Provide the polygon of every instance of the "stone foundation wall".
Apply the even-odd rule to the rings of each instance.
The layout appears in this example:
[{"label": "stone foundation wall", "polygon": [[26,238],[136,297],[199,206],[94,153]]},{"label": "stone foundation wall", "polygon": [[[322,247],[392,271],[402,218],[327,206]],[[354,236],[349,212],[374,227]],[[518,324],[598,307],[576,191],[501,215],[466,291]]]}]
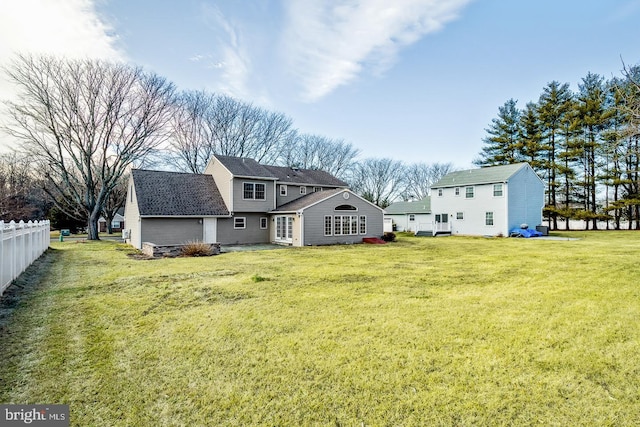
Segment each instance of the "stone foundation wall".
[{"label": "stone foundation wall", "polygon": [[[182,255],[182,248],[187,245],[157,245],[153,243],[147,242],[142,242],[142,252],[146,255],[150,257],[160,258],[163,257],[177,257]],[[216,255],[220,254],[220,243],[211,243],[206,245],[210,246],[210,255]]]}]

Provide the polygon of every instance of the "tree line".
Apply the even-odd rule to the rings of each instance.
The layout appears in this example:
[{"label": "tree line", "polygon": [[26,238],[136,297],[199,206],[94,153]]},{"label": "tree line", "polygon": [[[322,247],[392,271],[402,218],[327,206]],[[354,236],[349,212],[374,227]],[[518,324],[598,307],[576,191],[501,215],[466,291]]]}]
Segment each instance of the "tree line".
[{"label": "tree line", "polygon": [[528,162],[546,182],[546,190],[544,215],[552,229],[559,229],[559,221],[568,230],[570,220],[583,220],[587,229],[598,229],[598,221],[612,222],[614,229],[620,229],[624,220],[630,228],[640,229],[640,66],[629,67],[625,65],[621,76],[608,79],[590,72],[579,82],[577,91],[572,91],[568,83],[550,82],[543,89],[537,102],[527,102],[524,108],[518,108],[516,100],[510,99],[498,108],[498,116],[490,121],[479,157],[473,162],[481,167],[522,162]]},{"label": "tree line", "polygon": [[406,163],[387,158],[360,158],[361,151],[343,140],[299,132],[289,117],[228,96],[204,91],[180,91],[171,81],[133,65],[88,59],[80,60],[38,55],[17,55],[3,71],[19,90],[19,98],[5,103],[9,119],[2,129],[17,142],[14,153],[0,156],[0,219],[36,219],[52,215],[86,223],[89,239],[98,239],[98,220],[102,215],[109,225],[117,210],[125,204],[127,172],[133,167],[162,168],[201,174],[213,154],[249,157],[266,164],[325,170],[348,183],[353,190],[371,202],[383,207],[398,199],[422,198],[429,194],[431,184],[453,169],[452,164]]}]

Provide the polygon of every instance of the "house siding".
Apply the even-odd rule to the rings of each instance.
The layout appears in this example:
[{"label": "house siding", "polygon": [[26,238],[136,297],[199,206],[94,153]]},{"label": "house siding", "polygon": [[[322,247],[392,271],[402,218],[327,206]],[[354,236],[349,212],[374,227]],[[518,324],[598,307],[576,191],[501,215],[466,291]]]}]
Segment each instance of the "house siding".
[{"label": "house siding", "polygon": [[[263,180],[247,178],[234,178],[233,183],[233,212],[267,212],[275,208],[275,195],[274,190],[275,186],[274,181]],[[265,184],[265,200],[247,200],[243,199],[244,183],[260,183]]]},{"label": "house siding", "polygon": [[409,221],[409,214],[385,214],[384,218],[391,218],[396,226],[396,231],[408,231],[412,232],[423,231],[431,231],[433,218],[431,214],[412,214],[416,217],[414,221]]},{"label": "house siding", "polygon": [[234,209],[231,203],[232,201],[232,175],[214,156],[205,169],[205,174],[211,174],[216,185],[217,186],[225,204],[230,211]]},{"label": "house siding", "polygon": [[[267,229],[260,229],[260,218],[269,216],[265,213],[258,213],[248,212],[246,213],[235,213],[233,218],[219,218],[217,222],[217,234],[218,242],[222,244],[249,244],[266,243],[270,241],[269,233],[269,229],[275,226],[269,217]],[[234,229],[234,217],[242,217],[246,218],[245,223],[246,227],[243,229]]]},{"label": "house siding", "polygon": [[[291,185],[276,183],[276,207],[278,207],[311,193],[313,191],[313,187],[307,187],[307,193],[303,194],[300,194],[301,185]],[[280,185],[287,185],[287,195],[285,196],[280,195]]]},{"label": "house siding", "polygon": [[[311,207],[304,210],[303,226],[304,230],[304,241],[305,245],[317,245],[361,243],[363,237],[380,237],[383,233],[383,216],[380,209],[352,194],[348,201],[342,198],[343,193],[339,193],[334,196]],[[324,236],[324,217],[327,215],[349,215],[366,216],[367,220],[366,229],[366,234],[331,236]],[[335,211],[336,206],[347,204],[357,207],[357,211]]]},{"label": "house siding", "polygon": [[160,245],[182,244],[189,241],[203,241],[203,228],[202,219],[196,218],[141,218],[142,231],[142,242],[148,242]]},{"label": "house siding", "polygon": [[[472,184],[467,181],[459,185],[460,195],[455,197],[455,187],[451,186],[443,187],[435,186],[436,190],[431,200],[432,215],[447,213],[453,234],[480,235],[501,235],[508,236],[509,230],[526,223],[531,227],[541,224],[542,218],[542,209],[544,205],[544,184],[530,166],[524,165],[507,177],[503,177],[501,181],[486,182],[482,184]],[[503,184],[503,196],[493,196],[493,190],[494,184]],[[474,198],[466,198],[465,188],[469,186],[474,187]],[[493,212],[493,225],[487,226],[485,221],[487,212]],[[457,212],[462,212],[465,217],[461,220],[455,219]],[[438,196],[438,190],[442,190],[442,196]]]},{"label": "house siding", "polygon": [[507,231],[519,227],[523,224],[527,224],[530,228],[534,228],[542,223],[542,210],[544,206],[544,185],[534,172],[529,168],[524,168],[509,179],[508,192],[508,208],[509,216],[507,220]]},{"label": "house siding", "polygon": [[[432,197],[432,215],[447,214],[451,227],[452,234],[471,235],[506,235],[506,196],[493,197],[493,184],[474,185],[474,198],[466,198],[464,187],[459,196],[455,196],[455,188],[443,188],[443,196],[436,195]],[[485,222],[486,212],[493,212],[493,226],[487,226]],[[460,220],[456,219],[457,212],[463,212],[464,219]],[[503,182],[503,194],[506,194],[507,186]]]}]

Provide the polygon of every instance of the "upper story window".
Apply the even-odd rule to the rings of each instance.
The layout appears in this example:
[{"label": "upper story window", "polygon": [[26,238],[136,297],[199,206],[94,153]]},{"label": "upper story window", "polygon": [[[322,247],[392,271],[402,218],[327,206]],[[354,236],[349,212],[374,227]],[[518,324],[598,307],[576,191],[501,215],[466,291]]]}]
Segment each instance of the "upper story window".
[{"label": "upper story window", "polygon": [[438,190],[438,196],[441,197],[443,196],[443,190],[444,189],[440,188]]},{"label": "upper story window", "polygon": [[322,187],[313,187],[313,192],[317,192],[322,191]]},{"label": "upper story window", "polygon": [[281,185],[280,184],[279,189],[280,196],[287,196],[287,185]]},{"label": "upper story window", "polygon": [[415,215],[413,214],[409,214],[409,221],[415,221]]},{"label": "upper story window", "polygon": [[257,183],[245,182],[243,186],[243,199],[248,200],[266,200],[266,187],[264,183]]},{"label": "upper story window", "polygon": [[503,185],[501,184],[494,184],[493,187],[493,196],[495,197],[499,197],[503,196]]},{"label": "upper story window", "polygon": [[305,195],[307,192],[307,188],[303,186],[301,186],[300,189],[300,193],[301,195]]},{"label": "upper story window", "polygon": [[474,188],[473,186],[469,186],[465,188],[465,197],[468,198],[473,198],[474,196]]},{"label": "upper story window", "polygon": [[460,196],[460,187],[455,187],[454,191],[455,195],[456,196]]}]

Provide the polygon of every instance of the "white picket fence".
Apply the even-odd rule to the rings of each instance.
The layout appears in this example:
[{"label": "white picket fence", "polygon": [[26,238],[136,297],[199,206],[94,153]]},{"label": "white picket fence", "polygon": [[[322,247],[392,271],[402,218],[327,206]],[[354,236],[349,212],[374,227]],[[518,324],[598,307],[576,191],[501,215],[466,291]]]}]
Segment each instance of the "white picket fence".
[{"label": "white picket fence", "polygon": [[22,221],[16,223],[13,221],[6,223],[0,220],[0,296],[2,294],[15,278],[16,278],[48,248],[50,240],[50,221],[44,221],[34,222],[30,221],[26,223]]}]

